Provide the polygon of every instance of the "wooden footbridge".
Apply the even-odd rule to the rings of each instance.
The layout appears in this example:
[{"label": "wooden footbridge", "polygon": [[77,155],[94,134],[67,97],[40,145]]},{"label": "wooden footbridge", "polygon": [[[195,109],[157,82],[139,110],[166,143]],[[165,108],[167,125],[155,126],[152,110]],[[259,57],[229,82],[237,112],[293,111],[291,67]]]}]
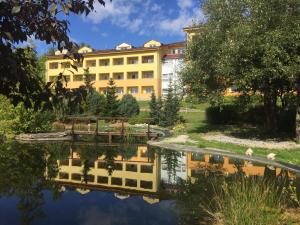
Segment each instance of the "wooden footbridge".
[{"label": "wooden footbridge", "polygon": [[[125,123],[128,122],[128,118],[124,117],[98,117],[94,116],[94,117],[67,117],[68,124],[65,124],[65,129],[67,133],[73,136],[79,135],[82,136],[107,136],[110,144],[114,136],[123,137],[129,136],[132,137],[143,137],[149,140],[158,138],[158,133],[151,132],[150,127],[151,119],[145,119],[147,126],[147,128],[145,132],[128,131],[125,126]],[[99,125],[99,121],[103,121],[106,123],[114,123],[118,125],[115,131],[102,131]],[[79,124],[83,124],[87,125],[84,130],[75,127]]]}]

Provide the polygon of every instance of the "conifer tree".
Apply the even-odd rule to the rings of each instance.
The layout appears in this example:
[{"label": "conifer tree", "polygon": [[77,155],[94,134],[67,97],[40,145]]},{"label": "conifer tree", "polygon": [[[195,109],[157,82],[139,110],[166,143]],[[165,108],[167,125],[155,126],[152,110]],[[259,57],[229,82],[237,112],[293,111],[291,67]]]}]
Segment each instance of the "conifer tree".
[{"label": "conifer tree", "polygon": [[151,97],[151,99],[149,105],[150,111],[149,115],[151,119],[152,119],[151,124],[155,125],[159,124],[159,119],[160,111],[158,105],[158,101],[157,103],[156,97],[154,93],[155,92],[152,92]]},{"label": "conifer tree", "polygon": [[119,102],[117,98],[117,93],[115,85],[115,82],[112,80],[114,79],[110,79],[107,87],[105,97],[106,95],[105,113],[106,116],[115,117],[119,115],[119,109],[118,111]]},{"label": "conifer tree", "polygon": [[171,83],[169,86],[167,95],[164,101],[162,113],[161,112],[162,117],[160,121],[160,125],[164,127],[171,126],[173,125],[180,120],[179,112],[180,108],[180,103],[176,95],[174,95],[173,89]]}]

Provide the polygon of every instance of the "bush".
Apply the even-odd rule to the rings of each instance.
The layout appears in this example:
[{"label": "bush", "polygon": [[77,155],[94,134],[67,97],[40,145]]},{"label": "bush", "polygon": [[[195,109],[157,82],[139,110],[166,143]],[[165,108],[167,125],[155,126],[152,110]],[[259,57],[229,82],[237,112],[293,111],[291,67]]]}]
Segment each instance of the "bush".
[{"label": "bush", "polygon": [[141,112],[140,114],[130,118],[128,122],[128,123],[133,125],[136,124],[142,124],[147,123],[147,118],[148,120],[149,116],[148,112]]},{"label": "bush", "polygon": [[129,94],[127,94],[123,96],[119,104],[118,110],[121,116],[128,117],[130,117],[138,115],[140,111],[138,103],[135,98],[131,95]]},{"label": "bush", "polygon": [[236,105],[231,105],[227,104],[229,105],[217,106],[213,106],[206,109],[206,119],[208,123],[213,124],[231,124],[235,123],[239,121],[239,117],[238,108]]},{"label": "bush", "polygon": [[52,123],[56,117],[52,113],[47,111],[35,110],[31,108],[25,108],[24,103],[19,103],[15,108],[9,99],[3,96],[0,96],[0,135],[5,136],[9,138],[15,136],[13,135],[26,132],[30,133],[43,132],[48,131],[52,129]]}]

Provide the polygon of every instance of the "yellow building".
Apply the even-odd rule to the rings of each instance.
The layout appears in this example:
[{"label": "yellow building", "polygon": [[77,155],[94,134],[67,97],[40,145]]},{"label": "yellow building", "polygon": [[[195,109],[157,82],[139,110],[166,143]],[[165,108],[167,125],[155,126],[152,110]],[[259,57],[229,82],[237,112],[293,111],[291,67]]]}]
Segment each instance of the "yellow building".
[{"label": "yellow building", "polygon": [[89,189],[95,189],[102,190],[104,189],[126,192],[155,194],[159,191],[160,177],[160,158],[155,154],[154,160],[150,160],[147,155],[147,146],[139,145],[141,146],[137,146],[137,155],[127,160],[123,159],[121,155],[114,157],[114,168],[113,173],[109,174],[104,155],[92,162],[89,168],[87,176],[87,183],[84,183],[83,178],[83,163],[79,155],[75,150],[71,152],[69,158],[66,160],[58,160],[59,172],[55,180],[59,182],[62,182],[66,185],[77,185],[79,188],[80,184],[84,190]]},{"label": "yellow building", "polygon": [[[129,44],[123,43],[117,46],[116,49],[110,50],[104,50],[94,51],[90,48],[86,47],[81,48],[78,52],[83,54],[84,58],[83,63],[77,66],[79,71],[72,69],[70,60],[63,57],[66,52],[62,52],[62,55],[58,50],[54,56],[48,56],[48,59],[46,63],[46,81],[54,81],[58,74],[62,72],[66,77],[68,82],[66,87],[73,88],[77,88],[83,84],[84,76],[83,78],[84,69],[89,68],[90,79],[94,82],[94,88],[101,93],[104,93],[107,86],[109,78],[113,78],[117,88],[117,92],[120,98],[124,94],[131,94],[138,100],[146,100],[150,99],[151,93],[155,92],[156,96],[161,96],[161,63],[163,55],[172,52],[172,48],[178,48],[178,45],[171,44],[165,45],[154,40],[150,40],[143,45],[145,46],[136,48]],[[184,47],[182,43],[180,47]]]}]

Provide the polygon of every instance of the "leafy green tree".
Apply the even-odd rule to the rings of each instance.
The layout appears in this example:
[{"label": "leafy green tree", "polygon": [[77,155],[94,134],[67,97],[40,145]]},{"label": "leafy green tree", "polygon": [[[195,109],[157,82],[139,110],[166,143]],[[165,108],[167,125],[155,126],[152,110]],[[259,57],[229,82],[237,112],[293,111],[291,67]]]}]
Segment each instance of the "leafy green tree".
[{"label": "leafy green tree", "polygon": [[117,93],[115,83],[113,79],[110,79],[106,91],[105,98],[106,96],[105,112],[105,116],[114,117],[115,117],[119,115],[119,110],[118,105],[119,107],[119,102],[117,98]]},{"label": "leafy green tree", "polygon": [[213,103],[221,102],[224,92],[228,87],[235,86],[245,95],[252,93],[262,94],[264,107],[265,108],[266,128],[271,131],[275,131],[277,126],[276,117],[276,112],[279,95],[285,95],[293,91],[297,91],[297,86],[299,79],[299,47],[300,29],[298,25],[300,22],[300,15],[299,10],[300,2],[292,0],[285,1],[277,0],[238,0],[234,1],[208,0],[203,3],[203,8],[207,21],[203,24],[199,25],[199,31],[197,36],[189,43],[187,51],[187,66],[183,72],[182,77],[190,92],[197,96],[206,96],[210,98]]},{"label": "leafy green tree", "polygon": [[[73,1],[69,0],[55,1],[29,1],[18,0],[14,1],[0,1],[1,16],[0,25],[0,75],[0,94],[6,95],[13,99],[13,103],[24,101],[26,106],[31,103],[30,100],[35,99],[37,101],[44,96],[44,90],[50,87],[41,84],[40,79],[25,67],[30,64],[34,69],[37,63],[27,57],[26,49],[15,48],[20,44],[28,41],[32,37],[47,44],[54,44],[59,50],[66,49],[71,50],[75,44],[68,38],[69,27],[69,23],[65,18],[69,15],[87,15],[94,10],[94,3],[98,2],[104,6],[105,0],[81,0]],[[74,57],[76,60],[82,57],[77,53],[73,53],[67,57]],[[46,101],[50,101],[47,97]]]},{"label": "leafy green tree", "polygon": [[121,116],[128,117],[128,118],[139,114],[140,111],[139,106],[137,101],[132,95],[128,94],[124,95],[119,103],[119,105],[118,110]]},{"label": "leafy green tree", "polygon": [[88,113],[95,115],[98,115],[103,116],[104,114],[105,107],[106,101],[105,97],[97,92],[98,91],[94,91],[88,95],[87,98]]},{"label": "leafy green tree", "polygon": [[152,92],[151,97],[151,99],[149,103],[150,112],[149,115],[152,121],[150,122],[155,125],[159,124],[160,115],[160,111],[157,100],[156,101],[156,97],[154,93],[155,92]]}]

